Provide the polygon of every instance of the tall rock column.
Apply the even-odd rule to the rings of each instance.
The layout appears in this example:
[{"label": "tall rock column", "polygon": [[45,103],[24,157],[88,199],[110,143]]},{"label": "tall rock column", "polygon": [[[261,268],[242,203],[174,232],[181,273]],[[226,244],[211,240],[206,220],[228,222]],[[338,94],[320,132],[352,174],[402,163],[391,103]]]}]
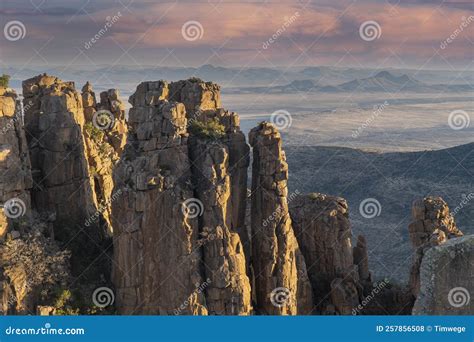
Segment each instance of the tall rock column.
[{"label": "tall rock column", "polygon": [[252,186],[252,206],[251,210],[252,222],[252,263],[255,274],[255,293],[258,311],[263,314],[291,315],[300,314],[308,314],[312,308],[312,301],[311,288],[307,273],[306,266],[293,231],[292,224],[288,210],[287,194],[288,167],[281,146],[281,137],[276,128],[271,124],[264,122],[250,131],[249,138],[250,143],[253,148]]},{"label": "tall rock column", "polygon": [[198,217],[193,210],[186,210],[182,203],[188,203],[194,199],[186,131],[186,112],[183,104],[167,100],[168,84],[163,81],[141,83],[130,98],[131,108],[129,114],[129,134],[126,147],[114,174],[115,192],[119,191],[123,193],[112,203],[114,231],[114,282],[117,293],[117,306],[120,313],[139,314],[206,314],[207,310],[204,305],[203,284],[208,285],[201,276],[199,267],[200,259],[198,236]]},{"label": "tall rock column", "polygon": [[415,250],[414,258],[410,273],[410,286],[412,294],[416,297],[418,295],[420,284],[420,268],[425,252],[430,248],[445,243],[448,239],[463,236],[463,233],[457,228],[453,217],[450,212],[449,208],[445,201],[439,197],[426,197],[426,198],[418,200],[413,203],[412,211],[413,221],[409,226],[410,239]]},{"label": "tall rock column", "polygon": [[114,89],[110,89],[106,92],[101,93],[101,101],[98,105],[91,85],[88,81],[82,89],[82,97],[86,122],[83,132],[86,148],[89,171],[90,181],[93,186],[93,192],[95,204],[101,214],[101,217],[96,216],[92,218],[88,224],[98,221],[105,229],[111,237],[113,230],[111,219],[111,203],[120,193],[113,193],[113,169],[118,161],[126,140],[127,125],[125,121],[124,112],[124,106],[119,97],[118,92]]},{"label": "tall rock column", "polygon": [[321,313],[351,314],[352,310],[359,304],[359,297],[362,293],[359,282],[359,270],[354,264],[353,252],[351,244],[352,232],[349,220],[348,206],[345,199],[317,193],[297,196],[290,204],[294,230],[306,262],[309,275],[313,289],[315,304]]},{"label": "tall rock column", "polygon": [[244,251],[238,234],[229,229],[229,217],[227,213],[231,196],[231,179],[228,173],[229,167],[229,155],[227,146],[221,142],[209,139],[192,136],[189,141],[190,153],[193,164],[192,168],[196,194],[202,205],[202,214],[200,218],[200,231],[203,254],[203,266],[205,277],[210,280],[209,286],[205,289],[207,306],[209,314],[228,315],[247,315],[251,313],[251,291],[249,279],[246,273],[246,265]]},{"label": "tall rock column", "polygon": [[229,209],[227,213],[229,217],[229,229],[234,232],[238,233],[243,246],[247,262],[247,271],[250,276],[248,263],[251,254],[250,241],[250,233],[248,228],[245,223],[246,204],[247,194],[248,168],[250,161],[250,149],[240,128],[240,120],[238,114],[221,108],[221,103],[220,86],[211,82],[205,82],[197,78],[189,79],[170,83],[170,90],[168,96],[170,100],[181,102],[185,105],[188,124],[190,126],[197,122],[204,122],[215,119],[224,126],[225,135],[221,140],[228,146],[229,162],[229,171],[231,186],[231,194],[229,202]]},{"label": "tall rock column", "polygon": [[[72,269],[74,275],[82,275],[84,270],[93,271],[90,267],[102,253],[102,244],[105,234],[96,224],[87,225],[88,220],[98,212],[93,199],[93,190],[89,179],[86,149],[82,132],[84,124],[84,116],[81,95],[75,90],[73,82],[64,82],[55,77],[43,74],[23,82],[24,105],[25,111],[25,128],[31,160],[34,185],[32,192],[33,207],[41,213],[47,214],[54,218],[54,237],[72,251]],[[102,262],[94,264],[100,268],[107,262]],[[109,272],[105,266],[104,273]]]}]

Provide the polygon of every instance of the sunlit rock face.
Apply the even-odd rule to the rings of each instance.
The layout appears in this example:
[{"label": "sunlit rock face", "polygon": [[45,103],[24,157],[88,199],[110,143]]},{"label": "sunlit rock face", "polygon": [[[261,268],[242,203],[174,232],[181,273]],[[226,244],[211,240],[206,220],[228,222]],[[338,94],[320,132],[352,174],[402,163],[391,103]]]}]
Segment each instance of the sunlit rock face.
[{"label": "sunlit rock face", "polygon": [[[288,172],[288,167],[282,147],[281,136],[274,125],[267,123],[262,123],[257,127],[252,129],[249,135],[249,142],[253,149],[251,217],[252,225],[252,264],[255,280],[254,288],[258,312],[265,314],[284,314],[288,315],[307,314],[312,311],[312,292],[307,273],[305,262],[295,237],[288,209],[288,190],[287,186]],[[284,291],[285,300],[279,298]]]}]

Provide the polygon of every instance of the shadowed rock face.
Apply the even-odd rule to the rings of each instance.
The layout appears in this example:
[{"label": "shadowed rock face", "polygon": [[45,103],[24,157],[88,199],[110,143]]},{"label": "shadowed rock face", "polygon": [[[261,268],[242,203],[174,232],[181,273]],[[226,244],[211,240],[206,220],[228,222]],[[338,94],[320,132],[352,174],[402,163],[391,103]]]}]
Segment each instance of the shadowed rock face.
[{"label": "shadowed rock face", "polygon": [[472,315],[474,308],[474,303],[472,297],[474,293],[473,271],[474,269],[474,236],[470,235],[465,237],[453,238],[438,246],[433,247],[427,250],[423,257],[420,270],[420,290],[413,309],[413,314],[418,315]]},{"label": "shadowed rock face", "polygon": [[370,283],[370,275],[365,267],[363,258],[359,258],[360,270],[355,266],[351,243],[352,233],[349,220],[347,203],[344,199],[317,193],[313,193],[308,195],[298,196],[290,203],[294,230],[305,259],[311,283],[316,307],[323,313],[330,313],[335,309],[338,314],[349,314],[359,303],[359,293],[363,294],[359,281],[359,274],[362,273]]},{"label": "shadowed rock face", "polygon": [[194,198],[187,142],[186,126],[187,122],[184,104],[167,101],[168,84],[164,82],[142,82],[130,99],[132,106],[129,115],[129,136],[125,150],[114,174],[115,191],[121,191],[122,195],[113,202],[114,248],[115,267],[113,276],[117,294],[117,307],[121,313],[136,314],[172,314],[177,310],[183,314],[206,314],[208,310],[203,306],[204,296],[196,290],[203,281],[199,267],[198,223],[197,216],[183,209],[183,202]]},{"label": "shadowed rock face", "polygon": [[[251,131],[249,135],[249,140],[253,150],[252,183],[252,205],[251,209],[252,231],[252,264],[254,272],[255,282],[254,288],[257,306],[260,313],[265,314],[309,314],[312,309],[312,303],[311,288],[307,274],[305,263],[293,231],[287,200],[288,192],[287,187],[288,167],[284,153],[281,148],[281,136],[273,124],[263,123]],[[286,288],[288,300],[283,302],[278,299],[278,292]]]},{"label": "shadowed rock face", "polygon": [[[24,204],[24,208],[15,205],[12,209],[20,209],[19,213],[26,214],[26,211],[31,209],[29,190],[32,186],[31,168],[26,139],[22,123],[23,120],[21,115],[20,104],[17,100],[17,95],[13,90],[0,87],[0,172],[1,176],[0,181],[0,204],[4,205],[7,201],[17,199],[21,200]],[[0,214],[0,241],[4,238],[7,232],[7,218],[2,210]]]},{"label": "shadowed rock face", "polygon": [[73,82],[64,82],[57,78],[43,74],[27,80],[23,82],[25,131],[31,160],[34,185],[32,192],[33,207],[39,212],[53,217],[54,238],[66,245],[73,252],[71,258],[73,274],[77,276],[88,277],[92,271],[90,265],[97,261],[96,267],[103,268],[105,278],[108,272],[107,260],[97,260],[108,247],[103,246],[106,232],[95,222],[88,224],[90,218],[99,213],[94,198],[94,190],[91,185],[87,157],[87,150],[83,135],[83,130],[85,122],[81,95],[75,90]]},{"label": "shadowed rock face", "polygon": [[51,301],[55,289],[66,287],[70,279],[68,259],[68,251],[61,251],[52,239],[47,238],[49,227],[45,222],[40,221],[32,211],[30,197],[30,191],[32,183],[29,154],[22,121],[21,104],[12,90],[0,87],[0,202],[3,208],[0,212],[0,314],[35,314],[37,306],[42,301]]},{"label": "shadowed rock face", "polygon": [[415,298],[418,294],[420,283],[420,267],[426,250],[432,247],[445,243],[448,239],[464,235],[456,226],[454,219],[449,210],[448,206],[444,200],[438,197],[428,197],[423,199],[418,200],[413,203],[412,211],[413,221],[408,227],[410,236],[415,252],[410,273],[410,283],[411,292]]}]

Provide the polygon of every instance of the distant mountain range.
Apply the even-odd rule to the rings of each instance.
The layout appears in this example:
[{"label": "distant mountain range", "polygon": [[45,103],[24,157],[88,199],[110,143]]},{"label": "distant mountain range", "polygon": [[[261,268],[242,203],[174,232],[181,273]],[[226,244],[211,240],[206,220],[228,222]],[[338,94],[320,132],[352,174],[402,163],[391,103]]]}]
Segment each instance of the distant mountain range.
[{"label": "distant mountain range", "polygon": [[464,92],[473,91],[474,87],[468,84],[427,84],[405,74],[397,76],[387,71],[381,71],[373,76],[356,79],[336,85],[322,85],[310,79],[292,81],[291,83],[284,85],[269,87],[233,88],[225,90],[230,93],[285,93],[308,92],[327,92],[331,93],[344,92],[399,92],[403,91],[420,92],[434,92],[438,91],[449,92]]},{"label": "distant mountain range", "polygon": [[421,91],[441,90],[460,91],[473,90],[465,84],[474,84],[474,72],[465,71],[397,69],[381,70],[365,68],[352,68],[319,66],[286,68],[248,67],[225,67],[206,64],[199,67],[134,66],[109,66],[105,65],[76,67],[66,66],[44,67],[12,67],[2,68],[1,72],[11,75],[11,86],[16,89],[21,89],[21,81],[45,72],[65,80],[75,80],[79,87],[89,81],[100,91],[109,88],[118,88],[125,95],[130,95],[135,89],[138,82],[163,79],[171,81],[188,78],[193,76],[220,84],[224,91],[231,92],[263,91],[280,92],[315,91],[337,92],[358,90],[363,91],[378,91],[384,89],[391,91],[401,89]]}]

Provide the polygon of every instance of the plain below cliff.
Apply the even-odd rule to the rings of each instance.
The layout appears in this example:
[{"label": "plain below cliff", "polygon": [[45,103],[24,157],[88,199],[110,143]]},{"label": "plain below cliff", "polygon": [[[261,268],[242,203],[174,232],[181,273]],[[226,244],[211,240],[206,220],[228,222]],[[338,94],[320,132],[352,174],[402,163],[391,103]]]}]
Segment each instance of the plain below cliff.
[{"label": "plain below cliff", "polygon": [[[443,197],[448,204],[460,229],[466,234],[474,233],[472,222],[474,215],[474,142],[444,150],[398,153],[379,153],[339,147],[307,146],[285,146],[289,168],[289,193],[296,191],[303,193],[318,192],[344,197],[348,200],[350,216],[355,235],[362,233],[366,236],[368,243],[370,266],[376,277],[389,277],[403,282],[407,279],[413,251],[409,242],[408,225],[411,220],[411,205],[415,199],[431,195]],[[378,215],[372,218],[362,216],[358,206],[366,199],[376,199],[380,204]]]}]

